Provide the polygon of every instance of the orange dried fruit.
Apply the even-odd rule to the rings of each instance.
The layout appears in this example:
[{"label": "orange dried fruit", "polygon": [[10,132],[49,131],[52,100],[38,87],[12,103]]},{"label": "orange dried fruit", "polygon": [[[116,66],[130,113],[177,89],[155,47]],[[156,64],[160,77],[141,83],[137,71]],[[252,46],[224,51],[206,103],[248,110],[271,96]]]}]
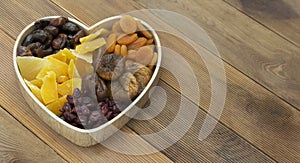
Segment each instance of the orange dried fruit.
[{"label": "orange dried fruit", "polygon": [[117,40],[118,44],[123,45],[128,45],[132,43],[138,39],[138,36],[135,32],[134,34],[128,35],[123,35],[119,36],[119,38]]},{"label": "orange dried fruit", "polygon": [[120,25],[120,21],[118,21],[114,23],[112,27],[112,32],[115,33],[123,33],[123,32]]},{"label": "orange dried fruit", "polygon": [[115,48],[117,37],[118,36],[114,33],[113,33],[109,35],[107,39],[106,47],[106,51],[109,53],[113,52]]},{"label": "orange dried fruit", "polygon": [[126,57],[128,52],[127,50],[127,46],[126,45],[122,45],[121,47],[120,54],[122,57]]},{"label": "orange dried fruit", "polygon": [[128,59],[135,60],[136,54],[136,50],[128,50],[128,53],[126,57]]},{"label": "orange dried fruit", "polygon": [[132,34],[132,33],[136,32],[137,28],[137,24],[133,17],[129,16],[130,15],[127,15],[123,16],[120,20],[120,26],[123,32],[125,32],[127,34]]},{"label": "orange dried fruit", "polygon": [[118,43],[115,47],[114,53],[120,55],[121,51],[121,47]]},{"label": "orange dried fruit", "polygon": [[138,31],[140,31],[145,37],[149,39],[153,38],[152,34],[145,28],[141,22],[137,22]]},{"label": "orange dried fruit", "polygon": [[57,85],[56,80],[56,75],[54,71],[50,71],[44,76],[43,81],[43,83],[41,87],[41,96],[43,100],[44,104],[46,104],[46,105],[58,99]]},{"label": "orange dried fruit", "polygon": [[128,45],[128,49],[137,49],[145,45],[146,45],[147,41],[147,39],[143,37],[139,37],[137,40],[132,43]]},{"label": "orange dried fruit", "polygon": [[59,116],[59,114],[60,116],[62,112],[59,110],[65,105],[63,104],[67,102],[67,95],[66,95],[64,96],[63,96],[52,102],[45,106],[47,107],[47,108],[55,114]]},{"label": "orange dried fruit", "polygon": [[153,57],[149,65],[149,68],[153,71],[157,63],[158,59],[158,54],[155,52],[154,51]]},{"label": "orange dried fruit", "polygon": [[147,46],[142,46],[144,47],[139,48],[136,53],[135,60],[140,63],[144,65],[148,65],[151,61],[153,57],[153,49],[151,47]]}]

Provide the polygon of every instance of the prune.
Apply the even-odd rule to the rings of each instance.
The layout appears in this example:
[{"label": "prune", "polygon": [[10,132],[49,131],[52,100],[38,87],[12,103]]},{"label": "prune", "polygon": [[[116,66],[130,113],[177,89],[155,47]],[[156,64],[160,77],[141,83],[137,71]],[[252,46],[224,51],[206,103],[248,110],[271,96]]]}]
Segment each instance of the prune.
[{"label": "prune", "polygon": [[54,18],[51,20],[50,21],[50,25],[57,27],[64,25],[67,21],[68,19],[65,17],[57,17],[59,18]]},{"label": "prune", "polygon": [[[79,39],[85,36],[85,32],[79,28],[79,26],[71,22],[69,22],[68,18],[64,17],[60,17],[47,20],[39,20],[35,22],[34,26],[34,30],[26,36],[19,48],[18,47],[17,55],[22,56],[29,56],[44,57],[51,54],[57,53],[60,49],[67,48],[75,48],[76,45],[79,44]],[[33,43],[40,43],[42,47],[37,47],[33,48],[28,46]]]},{"label": "prune", "polygon": [[59,31],[59,29],[57,27],[53,26],[47,26],[43,29],[55,37],[58,35]]},{"label": "prune", "polygon": [[62,25],[62,29],[69,32],[74,33],[78,32],[80,29],[76,24],[69,22],[66,23]]}]

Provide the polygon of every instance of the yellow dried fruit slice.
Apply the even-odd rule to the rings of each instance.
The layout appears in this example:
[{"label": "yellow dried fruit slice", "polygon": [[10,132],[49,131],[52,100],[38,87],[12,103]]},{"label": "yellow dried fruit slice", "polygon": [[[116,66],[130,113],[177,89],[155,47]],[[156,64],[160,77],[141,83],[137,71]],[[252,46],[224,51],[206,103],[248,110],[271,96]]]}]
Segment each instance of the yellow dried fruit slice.
[{"label": "yellow dried fruit slice", "polygon": [[97,38],[97,39],[90,41],[88,41],[76,46],[75,51],[80,54],[84,54],[88,52],[91,52],[100,47],[106,44],[106,42],[104,38]]},{"label": "yellow dried fruit slice", "polygon": [[42,97],[41,94],[41,90],[35,85],[28,81],[29,80],[24,79],[24,80],[26,84],[30,89],[31,91],[38,100],[43,103]]},{"label": "yellow dried fruit slice", "polygon": [[39,88],[41,88],[41,87],[43,83],[44,82],[40,79],[33,79],[35,80],[31,80],[30,83],[33,84]]},{"label": "yellow dried fruit slice", "polygon": [[44,76],[43,81],[43,83],[41,87],[41,96],[43,100],[44,104],[46,104],[46,105],[58,99],[57,85],[56,80],[56,75],[54,71],[50,71]]},{"label": "yellow dried fruit slice", "polygon": [[70,79],[69,78],[68,76],[58,76],[57,79],[57,83],[61,84],[62,83]]},{"label": "yellow dried fruit slice", "polygon": [[93,54],[89,52],[88,53],[80,54],[75,51],[72,51],[73,54],[78,58],[80,58],[88,62],[88,63],[92,63],[93,61]]},{"label": "yellow dried fruit slice", "polygon": [[65,83],[59,84],[57,85],[57,89],[59,94],[63,96],[65,95],[69,95],[73,94],[73,90],[76,88],[82,89],[81,88],[81,78],[73,78],[69,80],[64,82]]},{"label": "yellow dried fruit slice", "polygon": [[47,59],[50,57],[52,57],[66,63],[67,59],[67,57],[65,53],[64,54],[62,50],[59,51],[55,54],[50,55],[44,58]]},{"label": "yellow dried fruit slice", "polygon": [[96,38],[102,34],[105,34],[109,32],[107,29],[104,28],[100,28],[102,29],[98,30],[95,32],[91,34],[90,34],[87,36],[80,38],[80,42],[82,43],[96,39]]},{"label": "yellow dried fruit slice", "polygon": [[69,62],[73,59],[75,62],[77,59],[77,58],[69,49],[65,48],[62,50],[61,49],[62,53],[66,56],[66,63],[69,64]]},{"label": "yellow dried fruit slice", "polygon": [[50,58],[47,58],[47,62],[45,67],[40,71],[36,77],[38,79],[43,79],[43,78],[49,71],[53,71],[56,75],[57,77],[60,76],[67,76],[68,74],[68,64],[65,63],[59,60],[52,57],[48,57]]},{"label": "yellow dried fruit slice", "polygon": [[46,64],[46,62],[45,60],[41,58],[28,56],[29,57],[22,57],[18,56],[16,59],[20,72],[23,78],[24,78],[29,81],[30,81],[36,78],[37,75],[40,71]]},{"label": "yellow dried fruit slice", "polygon": [[60,116],[62,112],[60,110],[63,106],[66,101],[67,103],[67,98],[66,100],[67,95],[66,95],[64,96],[63,96],[47,105],[46,106],[47,108],[55,114],[59,116],[59,114]]}]

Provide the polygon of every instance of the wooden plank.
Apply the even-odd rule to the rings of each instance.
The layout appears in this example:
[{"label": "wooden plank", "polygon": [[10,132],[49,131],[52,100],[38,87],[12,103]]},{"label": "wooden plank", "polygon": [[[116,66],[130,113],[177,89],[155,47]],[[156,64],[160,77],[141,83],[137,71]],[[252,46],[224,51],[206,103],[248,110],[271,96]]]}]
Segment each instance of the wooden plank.
[{"label": "wooden plank", "polygon": [[39,18],[47,16],[58,15],[69,16],[71,16],[50,2],[48,1],[35,0],[29,1],[18,1],[2,0],[0,3],[1,8],[0,9],[0,16],[1,14],[0,23],[0,28],[6,32],[11,36],[13,36],[13,38],[16,38],[23,28],[32,22]]},{"label": "wooden plank", "polygon": [[152,1],[142,0],[135,0],[142,6],[148,8],[154,8],[170,10],[186,16],[206,30],[215,43],[225,61],[254,80],[270,90],[283,99],[300,109],[300,81],[299,70],[295,68],[300,64],[299,48],[287,41],[268,29],[241,13],[224,2],[219,0],[215,1],[204,0],[200,1],[185,0],[179,1],[161,1],[153,3]]},{"label": "wooden plank", "polygon": [[[168,37],[164,37],[160,35],[161,38],[163,43],[168,43],[174,46],[170,49],[173,49],[175,45],[179,45],[178,48],[174,48],[176,49],[175,51],[182,49],[178,51],[180,54],[184,54],[188,56],[188,61],[193,62],[194,71],[198,69],[202,69],[195,72],[197,72],[197,77],[201,79],[199,83],[202,89],[203,88],[210,88],[209,84],[210,82],[208,77],[203,74],[207,74],[207,72],[203,63],[199,63],[197,59],[202,59],[198,57],[194,57],[196,56],[194,55],[189,54],[192,53],[190,49],[187,49],[184,45],[180,46],[182,43],[177,41],[172,44],[170,42],[174,41],[173,38]],[[168,149],[166,153],[169,157],[174,158],[178,155],[182,154],[183,153],[189,153],[184,155],[187,156],[183,159],[194,159],[194,157],[199,159],[205,157],[200,154],[196,156],[193,157],[189,155],[191,149],[187,150],[183,150],[180,148],[175,148],[179,146],[175,144],[176,147]],[[78,6],[69,6],[69,5],[68,1],[55,1],[57,4],[62,6],[67,10],[73,13],[77,13],[79,11],[78,7],[83,5],[85,4],[78,4]],[[208,89],[203,89],[201,90],[201,94],[202,100],[204,96],[204,99],[201,104],[201,106],[207,108],[209,104],[210,90]],[[170,84],[178,89],[178,87],[176,87],[176,83],[170,75],[169,73],[163,72],[163,74],[161,78],[166,81]],[[97,19],[102,16],[100,12],[99,14],[93,14]],[[90,20],[92,21],[86,24],[92,24],[98,20]],[[133,129],[140,133],[141,129],[136,128]],[[133,4],[134,7],[134,5],[138,8],[142,8],[137,5]],[[238,73],[238,76],[240,77],[243,75]],[[177,149],[181,149],[182,150],[177,151],[175,150]],[[89,18],[93,15],[88,15]],[[260,87],[256,85],[256,86],[262,89],[264,89]],[[105,7],[110,8],[109,6],[105,6]],[[168,42],[167,40],[173,40]],[[86,10],[90,10],[89,8]],[[124,12],[127,11],[126,9]],[[80,16],[79,13],[78,16]]]},{"label": "wooden plank", "polygon": [[266,26],[281,36],[299,46],[300,46],[300,28],[299,30],[300,22],[300,11],[299,13],[300,5],[300,1],[290,0],[269,1],[267,0],[262,1],[258,0],[224,0],[228,3],[237,9],[259,22]]},{"label": "wooden plank", "polygon": [[[103,1],[92,0],[87,3],[77,0],[76,2],[68,0],[67,1],[63,0],[51,0],[51,1],[64,9],[80,20],[84,21],[87,25],[92,25],[105,18],[117,15],[124,14],[124,13],[136,10],[136,8],[130,3],[129,2],[131,1],[123,0],[101,0]],[[84,15],[83,13],[82,11],[84,11]]]},{"label": "wooden plank", "polygon": [[[5,70],[0,72],[1,83],[0,88],[0,97],[1,95],[0,103],[7,111],[33,132],[48,145],[52,148],[58,153],[65,159],[70,162],[76,162],[80,161],[85,162],[92,162],[96,160],[98,161],[107,162],[109,161],[118,162],[122,161],[127,162],[145,162],[150,161],[169,162],[171,161],[166,156],[161,153],[157,153],[149,155],[139,156],[133,156],[122,154],[106,149],[104,146],[98,145],[88,148],[79,147],[71,143],[58,134],[56,133],[43,122],[37,116],[28,106],[25,102],[19,90],[16,76],[11,74],[14,74],[12,59],[12,50],[14,41],[10,38],[2,31],[0,31],[1,40],[0,43],[1,46],[0,49],[3,54],[3,59],[0,64],[0,69]],[[31,4],[21,4],[26,6],[31,9],[23,13],[24,15],[29,14],[27,15],[33,14],[38,11],[32,11],[33,6],[42,6],[43,2],[39,1],[31,1]],[[127,130],[133,134],[136,134],[126,126],[123,130]],[[116,136],[111,138],[111,141],[120,139],[122,138]],[[19,23],[15,21],[11,22],[9,26]],[[50,11],[42,10],[44,15]],[[15,33],[10,33],[15,39],[16,37]],[[145,141],[145,146],[150,146]],[[32,20],[26,23],[24,22],[25,25],[31,22]],[[61,10],[56,8],[54,11]],[[8,30],[5,31],[9,34]],[[14,12],[16,9],[14,7]],[[55,5],[52,6],[55,8]]]},{"label": "wooden plank", "polygon": [[[206,114],[203,110],[199,109],[197,116],[188,132],[174,145],[164,150],[165,154],[170,158],[174,158],[184,152],[185,152],[185,158],[177,158],[184,162],[190,161],[189,157],[195,160],[192,161],[200,162],[204,161],[203,157],[212,162],[273,162],[273,160],[259,150],[222,124],[218,123],[216,127],[206,140],[202,141],[198,139],[200,127],[202,126]],[[152,119],[146,121],[132,120],[128,123],[129,127],[130,127],[140,134],[146,134],[155,133],[164,129],[173,122],[178,113],[181,99],[188,100],[184,97],[183,97],[176,91],[164,82],[160,81],[158,85],[159,87],[163,88],[167,95],[168,98],[166,106],[158,93],[153,92],[153,103],[155,103],[151,109],[155,110],[156,109],[164,108],[159,115]],[[184,106],[187,113],[193,107],[199,108],[192,102],[185,106]],[[168,141],[173,139],[171,134],[169,135],[161,135],[162,138]],[[143,113],[139,116],[144,118],[152,115],[145,113]],[[182,125],[186,119],[179,120],[178,119]],[[147,139],[146,136],[145,141],[152,141]]]},{"label": "wooden plank", "polygon": [[[299,151],[300,147],[300,138],[297,136],[300,132],[300,112],[285,102],[233,68],[229,65],[225,63],[225,67],[227,79],[227,93],[226,102],[220,121],[221,122],[236,132],[248,141],[273,158],[278,161],[285,162],[289,161],[293,162],[300,159],[300,155]],[[191,47],[177,38],[163,34],[159,34],[162,40],[163,46],[171,49],[180,54],[184,54],[183,56],[188,62],[192,68],[198,80],[200,91],[200,107],[208,111],[209,106],[210,104],[211,92],[210,78],[205,65],[197,53],[191,49]],[[170,72],[163,70],[161,74],[161,79],[170,85],[178,91],[181,91],[177,81]],[[200,53],[210,60],[209,64],[215,67],[221,66],[214,62],[216,57],[211,54],[206,49],[202,48]],[[198,95],[185,95],[195,97]],[[272,143],[276,141],[276,145]]]},{"label": "wooden plank", "polygon": [[49,147],[37,137],[28,130],[9,114],[0,106],[0,131],[1,129],[0,136],[0,161],[3,162],[67,162],[61,158],[57,153]]}]

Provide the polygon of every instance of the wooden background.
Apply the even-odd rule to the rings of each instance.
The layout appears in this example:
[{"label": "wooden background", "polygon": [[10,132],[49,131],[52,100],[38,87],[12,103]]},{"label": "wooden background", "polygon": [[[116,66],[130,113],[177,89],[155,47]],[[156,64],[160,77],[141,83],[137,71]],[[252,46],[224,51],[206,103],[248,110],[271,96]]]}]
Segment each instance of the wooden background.
[{"label": "wooden background", "polygon": [[[0,130],[0,160],[7,161],[36,162],[163,162],[261,162],[300,162],[300,27],[300,1],[294,0],[170,0],[163,1],[133,0],[44,0],[19,1],[3,0],[0,3],[0,49],[1,53],[0,68]],[[56,133],[37,117],[25,102],[19,90],[16,76],[13,69],[12,56],[12,51],[15,39],[22,29],[28,24],[41,17],[53,15],[62,15],[75,18],[86,24],[91,25],[107,17],[125,13],[131,11],[148,8],[163,9],[173,11],[188,17],[203,28],[213,40],[221,54],[225,67],[227,79],[227,94],[225,107],[219,123],[206,140],[200,141],[197,137],[210,103],[210,80],[206,66],[196,52],[187,44],[180,39],[165,33],[158,33],[163,46],[168,47],[182,55],[190,64],[196,74],[200,89],[200,98],[199,111],[195,121],[185,136],[172,146],[155,154],[136,156],[117,153],[100,145],[96,145],[89,148],[78,147]],[[164,89],[168,96],[167,104],[163,111],[155,118],[147,121],[131,120],[122,130],[137,135],[157,132],[169,124],[175,116],[178,109],[180,97],[180,89],[176,80],[168,71],[163,71],[158,85]],[[201,53],[213,60],[217,56],[203,47]],[[114,135],[109,140],[130,141]],[[195,105],[189,96],[183,96]],[[148,140],[142,140],[147,144]]]}]

